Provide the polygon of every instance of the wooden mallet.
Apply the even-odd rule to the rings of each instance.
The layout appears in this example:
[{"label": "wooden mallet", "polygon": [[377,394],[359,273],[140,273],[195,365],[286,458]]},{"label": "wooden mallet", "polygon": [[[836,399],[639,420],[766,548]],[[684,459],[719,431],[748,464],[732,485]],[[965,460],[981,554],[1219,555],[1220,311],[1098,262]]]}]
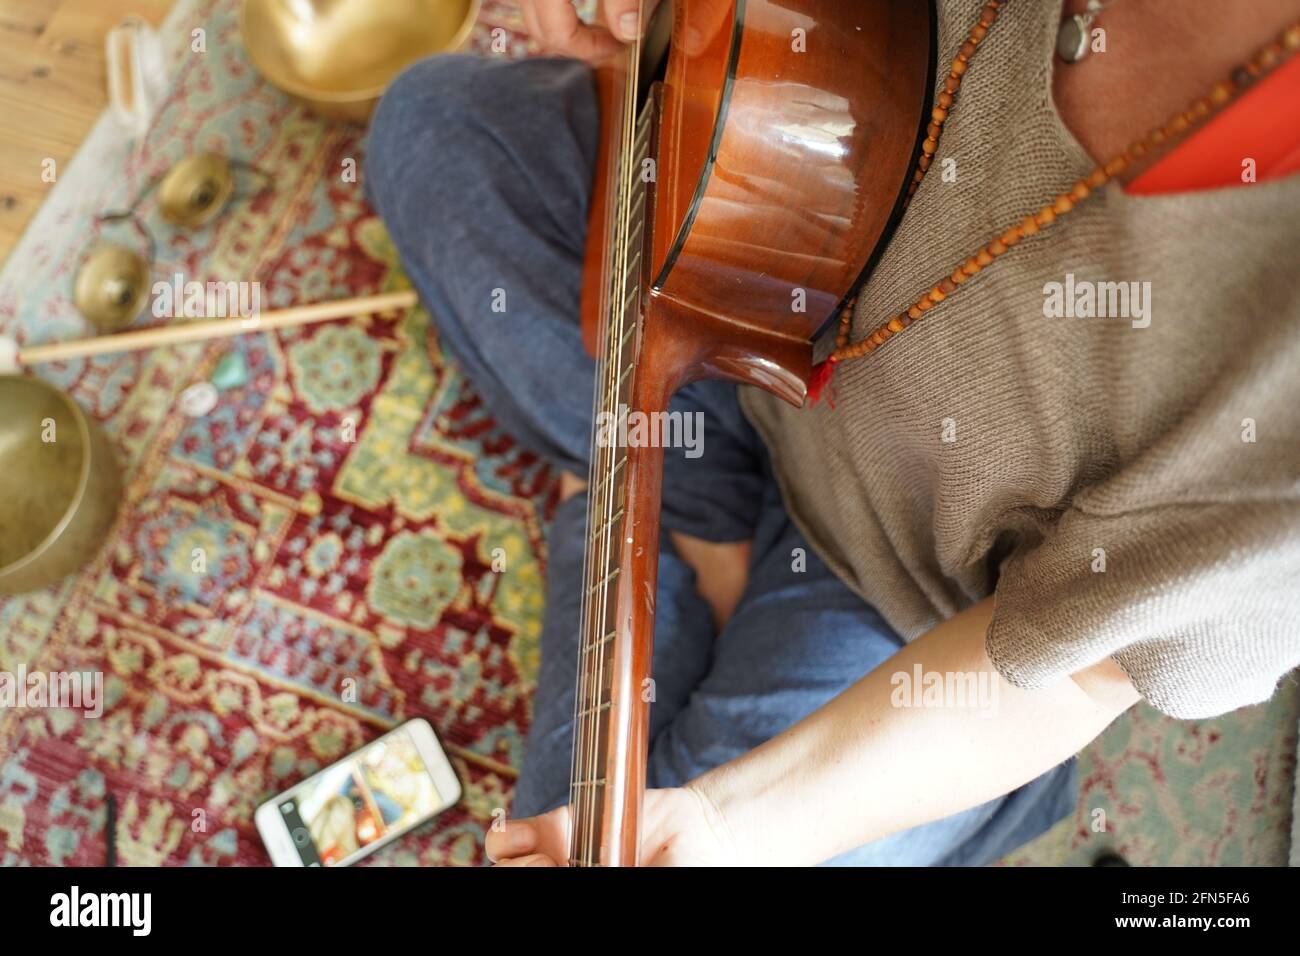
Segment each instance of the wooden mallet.
[{"label": "wooden mallet", "polygon": [[154,327],[78,340],[20,348],[13,337],[0,335],[0,374],[18,373],[22,368],[42,363],[158,347],[266,331],[355,316],[410,308],[418,303],[418,296],[412,289],[388,293],[285,308],[250,317],[234,317]]}]

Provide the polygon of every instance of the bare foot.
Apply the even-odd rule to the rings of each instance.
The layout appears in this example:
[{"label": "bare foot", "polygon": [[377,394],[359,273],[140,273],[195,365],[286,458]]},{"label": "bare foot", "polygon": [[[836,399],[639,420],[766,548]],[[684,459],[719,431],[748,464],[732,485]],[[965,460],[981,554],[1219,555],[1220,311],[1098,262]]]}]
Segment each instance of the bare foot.
[{"label": "bare foot", "polygon": [[560,501],[563,502],[586,489],[587,485],[586,481],[571,473],[562,471],[560,474]]},{"label": "bare foot", "polygon": [[[751,542],[715,543],[674,532],[673,541],[681,558],[695,571],[697,590],[710,606],[716,629],[720,629],[731,616],[747,582]],[[560,501],[564,502],[587,489],[587,482],[572,473],[560,471]]]}]

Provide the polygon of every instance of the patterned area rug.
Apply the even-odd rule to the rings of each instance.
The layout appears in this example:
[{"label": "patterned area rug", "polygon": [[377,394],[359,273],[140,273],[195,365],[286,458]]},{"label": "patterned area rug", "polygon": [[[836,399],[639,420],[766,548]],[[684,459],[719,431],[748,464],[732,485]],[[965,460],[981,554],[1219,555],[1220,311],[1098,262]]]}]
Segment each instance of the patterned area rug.
[{"label": "patterned area rug", "polygon": [[1283,684],[1271,702],[1207,721],[1175,721],[1142,704],[1132,709],[1079,755],[1080,794],[1075,813],[1047,834],[1002,861],[1012,865],[1088,865],[1104,854],[1117,853],[1134,866],[1287,866],[1293,787],[1296,769],[1296,720],[1300,713],[1300,696],[1293,678]]},{"label": "patterned area rug", "polygon": [[[417,309],[402,315],[338,322],[302,330],[40,368],[103,423],[124,466],[128,488],[117,524],[99,558],[77,578],[40,593],[0,601],[0,670],[97,670],[105,673],[106,710],[97,721],[63,710],[0,711],[0,860],[7,865],[100,865],[105,857],[105,795],[119,800],[118,846],[123,864],[266,864],[251,818],[257,804],[410,717],[427,717],[452,755],[466,792],[461,805],[366,862],[372,864],[480,864],[482,836],[495,808],[507,806],[521,754],[536,666],[546,521],[556,497],[551,474],[496,427],[465,380],[429,340],[429,317]],[[237,201],[210,227],[194,234],[170,230],[147,204],[146,219],[160,242],[156,277],[259,279],[266,308],[389,290],[406,284],[383,230],[355,184],[339,175],[349,158],[365,168],[360,131],[317,121],[260,80],[239,47],[236,0],[180,0],[166,27],[174,87],[142,151],[133,152],[102,123],[67,170],[0,278],[0,328],[30,343],[88,335],[71,302],[71,280],[98,211],[121,206],[176,159],[197,149],[217,150],[274,172],[274,190]],[[1210,722],[1180,724],[1141,709],[1120,722],[1081,758],[1083,786],[1077,815],[1007,863],[1085,863],[1103,847],[1117,847],[1136,864],[1285,862],[1298,700],[1292,685],[1271,704]],[[177,394],[225,360],[247,368],[247,381],[225,388],[213,413],[193,420],[178,410]],[[485,51],[494,28],[503,28],[513,54],[527,52],[516,9],[500,0],[486,0],[473,43]],[[206,575],[191,573],[191,553],[200,546],[209,557]],[[189,52],[195,27],[206,29],[207,53]],[[346,678],[356,681],[355,704],[339,698]],[[492,571],[493,555],[505,556],[506,573]]]},{"label": "patterned area rug", "polygon": [[[478,864],[482,834],[494,808],[507,806],[528,722],[540,620],[544,525],[555,496],[552,474],[496,427],[462,376],[442,361],[423,310],[39,369],[103,422],[125,469],[128,491],[113,535],[92,567],[62,586],[0,603],[0,669],[102,670],[107,707],[99,721],[61,710],[0,711],[0,859],[9,864],[101,864],[105,853],[105,795],[118,796],[120,857],[125,864],[267,863],[250,817],[256,804],[412,716],[429,719],[450,751],[466,790],[462,804],[374,861]],[[151,179],[188,151],[213,149],[273,172],[273,190],[237,200],[208,228],[194,234],[171,230],[147,203],[144,217],[159,242],[155,277],[260,279],[264,308],[392,290],[406,285],[383,228],[343,170],[348,159],[364,168],[361,131],[317,121],[264,83],[250,67],[239,43],[236,1],[180,2],[165,27],[175,83],[142,152],[132,156],[105,123],[97,127],[7,266],[0,288],[0,327],[29,343],[90,334],[71,303],[71,280],[98,210],[124,206]],[[180,389],[207,378],[222,359],[244,366],[247,382],[223,390],[215,411],[193,420],[177,408]],[[488,0],[472,42],[481,50],[504,27],[514,53],[525,52],[514,7]],[[194,27],[206,29],[207,53],[189,51]],[[205,549],[207,574],[192,573],[193,549]],[[345,678],[354,680],[355,704],[339,698]]]}]

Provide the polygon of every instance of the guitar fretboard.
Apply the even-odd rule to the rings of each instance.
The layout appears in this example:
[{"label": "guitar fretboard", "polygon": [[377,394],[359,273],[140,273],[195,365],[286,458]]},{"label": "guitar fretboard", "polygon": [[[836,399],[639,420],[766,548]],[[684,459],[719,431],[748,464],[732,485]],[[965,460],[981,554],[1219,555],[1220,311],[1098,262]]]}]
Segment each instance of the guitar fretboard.
[{"label": "guitar fretboard", "polygon": [[606,761],[609,751],[610,715],[613,704],[613,651],[619,625],[618,592],[624,531],[627,454],[617,426],[601,428],[599,423],[618,423],[632,404],[632,390],[640,337],[642,255],[646,217],[647,175],[652,109],[648,102],[633,127],[631,147],[620,156],[607,273],[610,281],[602,297],[603,328],[596,376],[582,604],[570,803],[571,817],[570,866],[599,866],[599,836],[606,800]]}]

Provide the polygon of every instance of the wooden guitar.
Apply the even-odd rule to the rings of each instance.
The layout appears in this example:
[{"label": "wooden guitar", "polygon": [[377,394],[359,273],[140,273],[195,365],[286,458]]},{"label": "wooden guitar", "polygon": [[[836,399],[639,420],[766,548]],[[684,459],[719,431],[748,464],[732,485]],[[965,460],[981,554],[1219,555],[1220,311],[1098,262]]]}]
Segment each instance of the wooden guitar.
[{"label": "wooden guitar", "polygon": [[[805,398],[813,337],[846,303],[900,211],[929,110],[935,16],[929,0],[676,0],[643,17],[642,39],[595,73],[601,111],[601,140],[591,208],[583,293],[584,341],[598,362],[593,417],[617,416],[620,408],[651,415],[665,411],[673,392],[695,379],[718,378],[758,386],[798,406]],[[637,865],[646,774],[663,448],[597,440],[593,431],[570,801],[570,866]]]}]

